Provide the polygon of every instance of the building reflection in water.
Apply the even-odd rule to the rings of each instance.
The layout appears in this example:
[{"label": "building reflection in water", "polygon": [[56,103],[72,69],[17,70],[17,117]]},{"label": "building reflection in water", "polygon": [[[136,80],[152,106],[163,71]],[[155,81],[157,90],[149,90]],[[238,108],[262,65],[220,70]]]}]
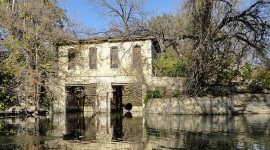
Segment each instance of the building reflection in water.
[{"label": "building reflection in water", "polygon": [[45,148],[56,149],[270,149],[270,115],[255,115],[233,116],[220,116],[170,115],[157,115],[153,114],[143,115],[140,113],[133,113],[127,112],[125,113],[100,113],[96,114],[90,113],[55,114],[49,117],[41,117],[35,118],[31,117],[25,118],[4,118],[0,119],[0,149],[41,149]]},{"label": "building reflection in water", "polygon": [[121,141],[124,135],[123,130],[123,118],[122,114],[112,114],[112,120],[111,125],[113,128],[113,134],[112,138],[113,140],[117,140]]},{"label": "building reflection in water", "polygon": [[79,113],[75,113],[67,114],[66,121],[66,130],[62,133],[64,133],[63,140],[79,140],[86,141],[91,140],[89,141],[101,140],[102,138],[109,139],[110,135],[112,141],[128,141],[132,142],[136,139],[142,139],[143,124],[142,119],[144,118],[140,115],[133,117],[132,112],[125,112],[124,114],[122,113],[102,114]]}]

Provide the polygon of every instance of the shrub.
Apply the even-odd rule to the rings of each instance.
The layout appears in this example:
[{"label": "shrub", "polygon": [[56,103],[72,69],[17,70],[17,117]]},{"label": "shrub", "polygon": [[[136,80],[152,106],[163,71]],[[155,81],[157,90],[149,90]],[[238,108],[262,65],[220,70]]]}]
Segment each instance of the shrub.
[{"label": "shrub", "polygon": [[160,90],[157,88],[156,88],[153,90],[148,89],[146,92],[146,95],[144,99],[145,105],[147,103],[149,99],[154,98],[161,98]]},{"label": "shrub", "polygon": [[233,80],[234,80],[239,76],[240,72],[238,70],[234,70],[225,69],[221,70],[221,71],[217,73],[216,84],[224,86],[227,86],[231,84]]},{"label": "shrub", "polygon": [[256,74],[255,73],[252,77],[252,81],[250,85],[249,86],[250,90],[253,92],[260,92],[265,89],[268,90],[270,90],[270,71],[268,70],[261,70],[257,69]]},{"label": "shrub", "polygon": [[253,72],[253,68],[251,64],[249,63],[244,63],[246,64],[242,67],[241,68],[240,70],[242,79],[245,81],[249,81],[251,78]]},{"label": "shrub", "polygon": [[170,58],[164,58],[162,59],[161,59],[154,61],[155,72],[158,76],[162,76],[179,77],[185,77],[186,75],[186,63],[184,61],[176,59]]}]

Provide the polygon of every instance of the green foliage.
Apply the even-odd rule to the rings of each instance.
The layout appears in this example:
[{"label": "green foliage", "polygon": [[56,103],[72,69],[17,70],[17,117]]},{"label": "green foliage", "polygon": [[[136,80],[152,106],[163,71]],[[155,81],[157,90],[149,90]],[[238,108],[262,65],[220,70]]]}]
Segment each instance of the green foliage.
[{"label": "green foliage", "polygon": [[144,100],[145,105],[147,103],[149,99],[154,98],[161,98],[160,90],[157,88],[153,89],[155,90],[148,89],[146,92],[146,94]]},{"label": "green foliage", "polygon": [[2,110],[10,106],[15,99],[17,98],[15,94],[14,96],[13,89],[14,87],[18,85],[17,84],[14,80],[14,74],[10,71],[1,69],[0,72],[0,109],[2,109]]},{"label": "green foliage", "polygon": [[249,87],[250,91],[256,93],[260,93],[264,90],[270,90],[270,70],[267,69],[262,66],[253,66],[252,64],[248,63],[247,63],[242,67],[241,68],[241,76],[243,81],[249,83]]},{"label": "green foliage", "polygon": [[17,130],[15,128],[14,130],[14,125],[9,124],[3,121],[1,121],[0,124],[0,136],[15,136],[17,134]]},{"label": "green foliage", "polygon": [[[48,78],[52,77],[58,71],[59,67],[56,62],[58,58],[57,56],[58,50],[56,45],[60,40],[69,38],[68,33],[64,31],[64,24],[67,25],[68,21],[67,17],[65,15],[65,11],[57,6],[56,1],[47,0],[43,1],[30,0],[26,1],[16,1],[0,0],[0,11],[1,15],[0,20],[1,24],[0,25],[0,52],[3,51],[9,55],[3,60],[0,58],[1,67],[0,65],[0,71],[7,70],[9,71],[10,75],[6,74],[1,74],[1,81],[3,85],[0,85],[0,108],[4,108],[8,104],[12,102],[14,90],[17,86],[13,86],[13,82],[18,81],[20,82],[20,94],[27,98],[31,99],[35,98],[38,102],[38,93]],[[33,90],[37,88],[39,90]]]},{"label": "green foliage", "polygon": [[255,69],[256,71],[255,70],[252,76],[252,81],[250,85],[249,86],[250,90],[253,92],[262,92],[262,90],[267,89],[265,90],[270,90],[270,71],[268,70]]},{"label": "green foliage", "polygon": [[40,102],[41,106],[42,106],[48,110],[51,108],[53,100],[55,100],[53,98],[47,95],[45,95],[45,96],[41,98]]},{"label": "green foliage", "polygon": [[251,79],[252,71],[253,71],[252,64],[248,63],[244,63],[246,64],[242,67],[241,66],[240,72],[241,70],[241,76],[244,81],[249,80]]},{"label": "green foliage", "polygon": [[155,60],[154,63],[155,71],[158,75],[159,76],[179,77],[185,77],[186,75],[186,66],[187,64],[183,61],[177,59],[171,58],[162,58],[164,59]]},{"label": "green foliage", "polygon": [[226,86],[230,85],[232,81],[236,79],[239,75],[240,74],[238,70],[237,70],[224,69],[222,70],[221,71],[217,73],[217,77],[216,82],[217,83],[220,85]]}]

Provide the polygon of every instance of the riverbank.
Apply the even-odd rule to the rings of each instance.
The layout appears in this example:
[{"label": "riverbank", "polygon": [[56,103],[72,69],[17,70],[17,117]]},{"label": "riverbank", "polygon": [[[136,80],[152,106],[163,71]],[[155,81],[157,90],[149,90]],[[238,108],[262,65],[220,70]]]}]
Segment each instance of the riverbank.
[{"label": "riverbank", "polygon": [[38,110],[34,107],[36,106],[13,106],[8,109],[6,110],[0,110],[0,116],[30,116],[45,115],[49,113],[46,109],[40,109]]},{"label": "riverbank", "polygon": [[232,95],[220,97],[212,97],[208,96],[204,97],[190,97],[184,96],[177,98],[164,98],[150,99],[145,106],[145,113],[152,114],[150,113],[157,114],[210,114],[208,115],[217,114],[215,115],[222,114],[257,114],[270,113],[270,94],[235,94],[237,95]]}]

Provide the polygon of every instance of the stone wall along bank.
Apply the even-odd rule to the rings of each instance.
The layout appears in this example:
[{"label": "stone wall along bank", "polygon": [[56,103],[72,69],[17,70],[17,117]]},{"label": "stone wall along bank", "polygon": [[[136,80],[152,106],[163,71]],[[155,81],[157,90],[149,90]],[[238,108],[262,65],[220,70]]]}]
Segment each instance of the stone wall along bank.
[{"label": "stone wall along bank", "polygon": [[145,106],[145,113],[169,114],[253,114],[266,113],[270,113],[270,94],[235,94],[237,95],[232,95],[224,97],[187,97],[183,96],[178,98],[172,98],[150,99]]}]

